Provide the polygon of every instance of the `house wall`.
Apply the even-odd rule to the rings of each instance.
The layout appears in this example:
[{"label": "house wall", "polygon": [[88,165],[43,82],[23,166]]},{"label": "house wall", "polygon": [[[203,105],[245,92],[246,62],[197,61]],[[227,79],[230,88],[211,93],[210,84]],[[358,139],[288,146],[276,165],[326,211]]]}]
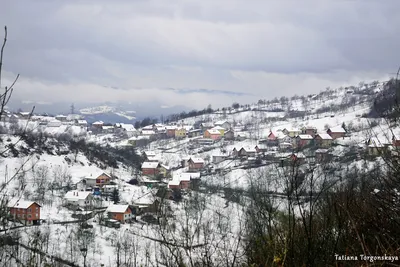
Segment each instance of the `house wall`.
[{"label": "house wall", "polygon": [[222,136],[217,134],[214,134],[210,135],[210,138],[214,140],[220,139],[221,137]]},{"label": "house wall", "polygon": [[167,136],[170,137],[174,137],[175,135],[175,129],[168,129],[166,133]]},{"label": "house wall", "polygon": [[328,131],[327,133],[334,139],[343,138],[345,134],[346,133],[340,133],[332,132]]},{"label": "house wall", "polygon": [[104,174],[100,175],[100,176],[96,178],[96,185],[98,186],[102,186],[106,184],[109,184],[110,182],[110,177]]},{"label": "house wall", "polygon": [[129,207],[125,213],[110,213],[111,215],[110,217],[113,219],[120,221],[121,223],[125,223],[126,221],[127,220],[131,218],[132,213]]},{"label": "house wall", "polygon": [[157,175],[159,173],[158,169],[144,168],[142,170],[142,174],[145,175]]},{"label": "house wall", "polygon": [[177,138],[181,138],[186,137],[186,130],[184,129],[179,129],[175,130],[175,137]]},{"label": "house wall", "polygon": [[180,185],[169,185],[169,188],[172,189],[180,189]]},{"label": "house wall", "polygon": [[190,181],[181,181],[180,186],[181,189],[188,189],[190,186]]},{"label": "house wall", "polygon": [[14,218],[19,220],[24,221],[28,224],[32,224],[33,220],[34,221],[40,220],[40,206],[37,204],[35,203],[26,209],[16,208],[10,208],[10,213]]}]

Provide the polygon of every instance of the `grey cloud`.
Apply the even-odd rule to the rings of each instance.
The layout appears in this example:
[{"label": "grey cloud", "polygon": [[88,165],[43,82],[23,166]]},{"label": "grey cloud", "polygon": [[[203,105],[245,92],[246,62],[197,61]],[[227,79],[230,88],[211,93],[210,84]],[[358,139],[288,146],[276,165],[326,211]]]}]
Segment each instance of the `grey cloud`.
[{"label": "grey cloud", "polygon": [[[400,2],[393,0],[383,1],[301,1],[247,1],[241,0],[221,1],[204,0],[150,1],[141,0],[91,1],[44,0],[26,1],[3,1],[0,10],[0,25],[7,24],[9,28],[9,43],[6,56],[5,70],[15,73],[19,72],[28,80],[67,86],[72,90],[78,84],[92,84],[94,89],[104,85],[122,88],[160,88],[174,88],[187,89],[206,88],[203,93],[229,90],[236,93],[249,93],[255,96],[265,94],[265,87],[285,87],[279,93],[290,94],[291,90],[282,84],[290,77],[301,77],[318,82],[300,89],[306,91],[319,90],[318,86],[326,82],[325,87],[338,82],[344,83],[356,79],[377,79],[396,69],[399,63],[398,50],[400,43]],[[265,77],[274,77],[273,83]],[[231,72],[242,73],[233,77]],[[269,95],[277,94],[272,90]]]}]

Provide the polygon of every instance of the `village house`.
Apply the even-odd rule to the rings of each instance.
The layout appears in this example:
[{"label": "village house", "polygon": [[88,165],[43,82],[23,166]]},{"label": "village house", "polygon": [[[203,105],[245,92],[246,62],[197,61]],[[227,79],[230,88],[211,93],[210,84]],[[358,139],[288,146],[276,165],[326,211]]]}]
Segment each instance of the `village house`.
[{"label": "village house", "polygon": [[104,122],[102,121],[97,121],[92,123],[92,128],[96,128],[101,129],[104,124]]},{"label": "village house", "polygon": [[12,199],[7,205],[8,209],[9,207],[9,212],[11,216],[15,221],[19,221],[27,225],[35,225],[40,224],[40,210],[41,206],[37,203],[32,201],[20,200],[16,199],[18,200]]},{"label": "village house", "polygon": [[278,146],[280,143],[285,142],[290,142],[291,140],[291,138],[281,131],[270,131],[270,132],[267,136],[267,144],[270,146]]},{"label": "village house", "polygon": [[320,133],[322,134],[316,134],[314,139],[317,146],[321,148],[328,148],[332,146],[333,139],[330,135],[325,133]]},{"label": "village house", "polygon": [[175,125],[170,125],[172,126],[167,126],[165,127],[166,131],[166,136],[170,138],[176,137],[175,136],[175,132],[177,128],[177,126]]},{"label": "village house", "polygon": [[64,197],[64,203],[71,206],[76,207],[91,207],[93,204],[93,196],[91,192],[89,191],[83,191],[74,190],[67,192]]},{"label": "village house", "polygon": [[163,176],[164,177],[168,177],[170,176],[171,168],[169,166],[162,164],[160,164],[159,170],[159,174]]},{"label": "village house", "polygon": [[132,211],[129,205],[117,205],[116,204],[109,206],[106,210],[106,212],[109,218],[112,219],[116,220],[122,223],[124,223],[128,221],[132,218]]},{"label": "village house", "polygon": [[224,139],[227,140],[233,140],[235,139],[235,135],[233,130],[227,130],[224,134]]},{"label": "village house", "polygon": [[279,150],[279,151],[283,152],[287,152],[293,150],[293,144],[290,142],[281,142],[281,144],[280,142],[278,146]]},{"label": "village house", "polygon": [[22,119],[29,119],[31,117],[32,113],[30,112],[19,112],[18,115],[19,118]]},{"label": "village house", "polygon": [[167,187],[170,189],[181,189],[181,181],[177,179],[172,179],[174,180],[169,181]]},{"label": "village house", "polygon": [[142,169],[142,173],[143,175],[152,176],[157,176],[159,174],[159,170],[160,164],[159,162],[143,162],[141,167]]},{"label": "village house", "polygon": [[201,170],[203,167],[204,169],[204,160],[201,158],[197,158],[191,157],[188,161],[188,168],[190,172],[195,172]]},{"label": "village house", "polygon": [[189,138],[198,137],[196,136],[201,136],[201,129],[191,129],[193,130],[189,130],[187,134]]},{"label": "village house", "polygon": [[86,120],[75,120],[75,124],[82,127],[87,127],[88,124]]},{"label": "village house", "polygon": [[114,125],[114,132],[119,135],[129,138],[137,135],[138,133],[138,132],[134,126],[133,124],[117,123],[115,124]]},{"label": "village house", "polygon": [[150,138],[150,139],[155,137],[156,136],[156,132],[153,130],[148,130],[142,129],[141,134],[142,136],[146,136]]},{"label": "village house", "polygon": [[211,122],[204,122],[200,124],[200,128],[203,133],[207,130],[213,128],[214,126],[215,125]]},{"label": "village house", "polygon": [[231,124],[227,121],[218,121],[214,123],[214,126],[221,127],[225,130],[227,131],[227,130],[231,129]]},{"label": "village house", "polygon": [[110,184],[110,183],[112,179],[111,175],[108,174],[104,172],[99,172],[101,173],[93,174],[95,175],[91,174],[89,176],[85,177],[81,180],[82,184],[87,187],[92,187],[97,186],[101,187],[104,185]]},{"label": "village house", "polygon": [[287,127],[286,129],[285,127],[282,131],[284,134],[292,138],[296,137],[297,136],[301,133],[301,130],[294,128]]},{"label": "village house", "polygon": [[204,138],[208,138],[213,140],[217,140],[221,138],[221,132],[215,129],[207,129],[204,133]]},{"label": "village house", "polygon": [[234,157],[237,157],[238,155],[238,153],[240,149],[235,147],[234,147],[231,152],[230,154]]},{"label": "village house", "polygon": [[143,199],[135,200],[132,205],[135,211],[135,215],[138,215],[146,213],[156,213],[159,211],[160,201],[156,198],[152,198],[148,199]]},{"label": "village house", "polygon": [[313,137],[310,135],[304,134],[300,134],[302,135],[298,135],[295,140],[295,144],[297,148],[303,148],[307,146],[309,146],[313,144]]},{"label": "village house", "polygon": [[370,138],[367,142],[368,147],[367,148],[368,155],[373,156],[377,156],[381,155],[385,152],[387,151],[387,147],[391,144],[386,144],[386,143],[382,141],[377,138]]},{"label": "village house", "polygon": [[101,132],[105,134],[110,134],[114,133],[115,130],[114,126],[110,125],[104,125],[101,127],[102,131]]},{"label": "village house", "polygon": [[328,134],[334,139],[342,138],[344,137],[346,133],[345,129],[342,128],[344,127],[338,126],[336,127],[330,128],[327,130],[327,134]]},{"label": "village house", "polygon": [[188,160],[192,157],[190,156],[186,156],[182,158],[181,161],[181,166],[183,167],[187,167],[188,165]]},{"label": "village house", "polygon": [[312,126],[304,126],[306,127],[302,127],[301,132],[303,134],[307,135],[311,135],[313,138],[317,133],[317,128],[316,128]]},{"label": "village house", "polygon": [[161,159],[160,155],[158,155],[153,151],[144,151],[142,154],[142,155],[145,159],[145,161],[152,162],[157,162],[161,161]]},{"label": "village house", "polygon": [[225,130],[226,132],[225,128],[218,126],[214,126],[216,127],[211,128],[211,130],[218,130],[220,132],[221,136],[224,136]]},{"label": "village house", "polygon": [[55,119],[60,121],[65,122],[67,121],[67,116],[63,115],[57,115],[56,114]]},{"label": "village house", "polygon": [[400,147],[400,139],[398,138],[394,135],[392,137],[392,145],[395,147]]},{"label": "village house", "polygon": [[259,144],[255,146],[255,149],[257,153],[263,153],[267,152],[270,148],[265,144]]},{"label": "village house", "polygon": [[315,151],[315,159],[317,163],[321,163],[329,161],[331,157],[331,154],[330,154],[328,149],[324,149],[320,148]]},{"label": "village house", "polygon": [[238,152],[238,156],[241,157],[255,157],[257,153],[256,149],[254,148],[248,148],[242,147]]},{"label": "village house", "polygon": [[175,138],[180,139],[185,138],[187,134],[187,131],[185,127],[181,126],[182,127],[177,127],[177,129],[175,131]]}]

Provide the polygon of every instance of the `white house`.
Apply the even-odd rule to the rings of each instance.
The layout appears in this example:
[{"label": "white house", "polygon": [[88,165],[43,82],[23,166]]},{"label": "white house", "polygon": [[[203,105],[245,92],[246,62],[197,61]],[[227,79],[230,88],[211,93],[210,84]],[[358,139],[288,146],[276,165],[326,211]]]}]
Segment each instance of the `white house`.
[{"label": "white house", "polygon": [[85,207],[90,207],[93,203],[93,197],[92,193],[88,191],[83,191],[74,190],[67,192],[64,197],[66,204],[74,206]]},{"label": "white house", "polygon": [[214,126],[218,126],[224,128],[225,130],[229,130],[231,128],[231,124],[227,121],[218,121],[214,123]]}]

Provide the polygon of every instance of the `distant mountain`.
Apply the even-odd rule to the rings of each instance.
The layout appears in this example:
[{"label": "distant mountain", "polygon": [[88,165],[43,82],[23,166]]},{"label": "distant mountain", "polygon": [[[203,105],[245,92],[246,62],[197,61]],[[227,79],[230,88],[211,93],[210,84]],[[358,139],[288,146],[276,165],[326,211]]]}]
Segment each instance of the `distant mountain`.
[{"label": "distant mountain", "polygon": [[[167,106],[164,104],[157,102],[119,102],[115,103],[109,102],[104,102],[102,103],[74,103],[75,113],[81,114],[88,122],[92,122],[100,120],[109,123],[115,123],[119,122],[126,123],[132,123],[137,120],[142,120],[147,117],[156,118],[165,117],[173,113],[179,113],[183,111],[189,111],[191,108],[184,106]],[[12,99],[12,102],[8,104],[11,111],[19,111],[17,110],[30,111],[34,105],[35,107],[35,113],[47,113],[52,115],[63,114],[71,114],[71,103],[63,102],[43,103],[45,102],[35,102],[27,100],[20,100]]]}]

